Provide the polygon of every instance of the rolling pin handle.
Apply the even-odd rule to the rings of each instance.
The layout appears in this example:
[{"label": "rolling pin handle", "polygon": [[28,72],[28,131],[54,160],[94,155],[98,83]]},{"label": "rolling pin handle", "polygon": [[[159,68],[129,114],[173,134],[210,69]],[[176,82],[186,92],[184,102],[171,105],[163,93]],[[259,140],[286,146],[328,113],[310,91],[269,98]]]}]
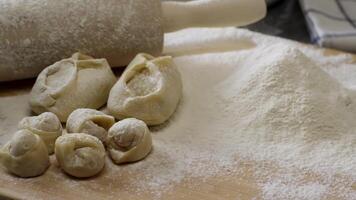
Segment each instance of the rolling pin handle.
[{"label": "rolling pin handle", "polygon": [[193,1],[185,2],[170,1],[162,3],[162,9],[164,21],[164,32],[171,32],[190,27],[215,27],[238,26],[248,25],[262,19],[266,14],[266,4],[265,0],[197,0]]}]

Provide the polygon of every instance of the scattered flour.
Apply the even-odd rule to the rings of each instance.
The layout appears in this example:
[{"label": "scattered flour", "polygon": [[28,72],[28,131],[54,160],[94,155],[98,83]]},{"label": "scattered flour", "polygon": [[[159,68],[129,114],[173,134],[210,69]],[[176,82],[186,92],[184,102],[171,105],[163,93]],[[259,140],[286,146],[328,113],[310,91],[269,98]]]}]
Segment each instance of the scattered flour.
[{"label": "scattered flour", "polygon": [[127,87],[131,89],[129,90],[135,93],[135,95],[140,96],[144,96],[153,92],[158,89],[157,77],[152,74],[149,70],[150,69],[143,69],[143,70],[136,74],[132,79],[128,81],[127,86]]},{"label": "scattered flour", "polygon": [[[165,35],[165,52],[175,56],[174,60],[180,70],[184,85],[183,98],[174,116],[166,124],[152,128],[154,143],[154,150],[144,161],[119,167],[107,161],[107,169],[101,176],[86,182],[79,182],[66,178],[55,166],[50,169],[56,172],[50,178],[57,184],[52,187],[76,187],[77,191],[85,191],[90,188],[94,191],[106,192],[108,199],[116,199],[119,192],[133,191],[137,194],[150,192],[154,198],[163,198],[166,192],[190,179],[209,181],[211,177],[244,177],[249,169],[260,191],[253,199],[303,199],[307,200],[326,199],[356,199],[356,157],[356,93],[356,79],[356,64],[352,64],[352,58],[346,55],[324,56],[322,51],[300,45],[294,42],[267,36],[240,29],[228,28],[226,29],[189,29]],[[27,183],[38,184],[42,179],[28,179]],[[203,49],[195,48],[194,53],[189,52],[189,47],[203,45]],[[4,116],[11,115],[10,110],[1,110]],[[225,43],[237,45],[235,51],[230,44],[227,52]],[[1,97],[0,106],[7,100]],[[217,46],[220,39],[223,44]]]},{"label": "scattered flour", "polygon": [[[351,63],[351,56],[345,55],[325,57],[322,51],[300,45],[294,42],[261,35],[244,30],[226,29],[190,29],[166,36],[165,50],[174,55],[180,55],[175,60],[182,72],[185,91],[185,96],[180,110],[167,129],[158,134],[158,138],[164,140],[169,148],[170,143],[186,143],[188,155],[182,156],[183,160],[187,157],[193,158],[195,164],[186,165],[181,169],[186,169],[196,176],[215,173],[224,166],[233,170],[239,166],[234,158],[264,162],[272,162],[282,169],[279,173],[285,175],[281,178],[272,176],[270,171],[256,164],[255,173],[261,187],[264,199],[322,199],[332,195],[340,199],[355,199],[356,163],[356,122],[356,100],[355,81],[349,77],[355,77],[356,65]],[[255,47],[232,52],[227,52],[217,49],[214,44],[209,51],[209,41],[216,44],[220,37],[224,44],[229,42],[238,45],[255,44]],[[201,42],[205,47],[202,54],[184,55],[184,45],[194,43],[197,47]],[[304,182],[308,174],[296,179],[299,170],[318,174],[321,178],[312,182]],[[210,163],[208,168],[196,164],[205,159]],[[342,174],[345,178],[338,178]]]}]

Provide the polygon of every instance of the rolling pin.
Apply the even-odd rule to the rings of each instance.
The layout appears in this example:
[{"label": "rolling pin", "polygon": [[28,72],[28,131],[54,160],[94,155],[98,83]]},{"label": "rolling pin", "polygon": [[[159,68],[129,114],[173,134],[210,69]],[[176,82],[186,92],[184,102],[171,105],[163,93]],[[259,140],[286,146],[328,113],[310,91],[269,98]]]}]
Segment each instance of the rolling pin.
[{"label": "rolling pin", "polygon": [[199,0],[187,2],[176,2],[172,1],[162,2],[157,0],[34,0],[0,0],[0,81],[7,81],[34,77],[47,66],[59,60],[69,57],[75,52],[79,52],[99,58],[106,58],[111,66],[126,66],[135,55],[141,52],[157,55],[161,53],[163,45],[163,36],[165,32],[170,32],[190,27],[207,27],[240,26],[249,24],[257,21],[265,16],[266,12],[265,0]]}]

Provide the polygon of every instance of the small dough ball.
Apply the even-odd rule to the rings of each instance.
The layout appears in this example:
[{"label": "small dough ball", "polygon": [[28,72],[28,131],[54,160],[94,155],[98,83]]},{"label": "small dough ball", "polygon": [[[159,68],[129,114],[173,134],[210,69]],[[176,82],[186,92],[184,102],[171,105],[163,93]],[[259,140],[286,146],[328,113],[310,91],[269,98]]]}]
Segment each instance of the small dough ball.
[{"label": "small dough ball", "polygon": [[146,157],[150,152],[152,148],[152,141],[151,134],[147,126],[143,121],[133,118],[129,118],[118,122],[111,127],[108,134],[107,145],[110,156],[115,163],[119,164],[138,161]]},{"label": "small dough ball", "polygon": [[118,119],[123,119],[133,117],[142,120],[149,125],[156,125],[165,122],[174,112],[182,95],[182,83],[180,74],[173,62],[170,56],[155,58],[147,54],[138,54],[126,69],[118,81],[111,90],[108,101],[108,109],[113,116]]},{"label": "small dough ball", "polygon": [[40,73],[32,89],[31,93],[30,104],[33,111],[38,114],[48,111],[52,112],[57,115],[61,122],[66,122],[67,118],[71,112],[78,108],[84,108],[82,107],[97,109],[106,103],[111,87],[116,83],[116,78],[109,65],[106,59],[95,59],[89,56],[77,53],[70,58],[61,60],[46,68]]},{"label": "small dough ball", "polygon": [[68,118],[66,127],[68,133],[85,133],[96,137],[103,142],[105,142],[107,136],[107,132],[111,126],[115,123],[115,119],[111,116],[104,113],[103,112],[92,109],[81,108],[76,110],[72,112]]},{"label": "small dough ball", "polygon": [[66,134],[61,136],[56,140],[55,147],[55,152],[56,158],[61,168],[67,173],[75,177],[82,178],[90,177],[95,175],[99,173],[103,168],[105,163],[105,150],[104,146],[100,140],[93,136],[87,134],[79,133],[75,133],[71,134]]},{"label": "small dough ball", "polygon": [[56,140],[60,135],[61,137],[62,131],[63,129],[60,121],[56,115],[50,112],[46,112],[44,113],[43,113],[38,116],[30,117],[26,117],[21,120],[18,126],[19,129],[26,129],[30,131],[35,134],[39,135],[46,145],[49,154],[53,154],[54,152],[54,145]]},{"label": "small dough ball", "polygon": [[17,176],[22,177],[33,177],[38,176],[44,173],[48,167],[50,163],[47,149],[44,143],[41,138],[37,135],[27,130],[21,130],[16,132],[12,138],[0,151],[0,160],[3,166],[11,173]]}]

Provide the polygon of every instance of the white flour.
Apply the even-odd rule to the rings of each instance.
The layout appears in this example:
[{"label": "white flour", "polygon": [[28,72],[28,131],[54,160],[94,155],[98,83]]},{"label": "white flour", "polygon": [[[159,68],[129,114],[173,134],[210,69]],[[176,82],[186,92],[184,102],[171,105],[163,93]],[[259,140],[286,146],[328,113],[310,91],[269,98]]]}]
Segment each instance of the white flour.
[{"label": "white flour", "polygon": [[[356,122],[356,97],[354,89],[356,85],[356,65],[350,63],[351,57],[343,55],[328,57],[322,55],[322,51],[300,46],[293,42],[266,36],[239,29],[229,28],[227,29],[190,29],[166,35],[165,42],[165,52],[175,56],[175,61],[182,75],[184,87],[184,96],[177,111],[169,122],[159,127],[152,127],[154,144],[154,150],[145,161],[121,167],[108,163],[108,171],[102,176],[87,182],[78,182],[57,174],[53,177],[57,184],[64,183],[63,187],[75,186],[77,191],[86,191],[80,189],[89,187],[108,193],[108,199],[116,199],[119,186],[129,191],[142,192],[150,192],[156,197],[163,195],[177,184],[196,178],[203,181],[215,176],[232,177],[244,177],[247,167],[258,184],[260,191],[254,199],[356,199],[355,183],[356,179]],[[121,180],[119,174],[132,174],[132,178]],[[0,97],[0,106],[10,100]],[[11,115],[10,110],[5,109],[3,116]],[[104,179],[112,184],[101,185]],[[232,196],[228,199],[240,199],[240,196]],[[30,184],[35,180],[27,180]],[[137,177],[137,170],[141,175]]]},{"label": "white flour", "polygon": [[[280,177],[274,177],[256,166],[256,176],[266,180],[260,182],[265,199],[321,199],[335,192],[340,199],[356,199],[355,195],[356,165],[356,94],[354,90],[356,80],[351,81],[355,74],[356,65],[350,64],[350,57],[344,55],[329,57],[323,56],[321,51],[305,47],[289,41],[268,37],[242,30],[228,29],[191,29],[166,36],[166,52],[181,56],[175,59],[182,72],[185,91],[185,97],[177,117],[172,120],[171,126],[158,135],[160,139],[174,143],[186,143],[188,149],[182,159],[207,153],[200,158],[193,158],[194,161],[207,159],[219,167],[226,166],[233,169],[238,167],[232,158],[237,156],[248,160],[274,162],[281,168]],[[296,169],[314,172],[322,176],[322,180],[311,182],[305,182],[305,176],[300,176]],[[200,170],[195,163],[191,170],[186,166],[181,168],[190,171],[204,171],[194,175],[204,175],[214,171],[215,167]],[[195,52],[194,55],[184,55],[185,46],[198,47],[204,45],[204,50]],[[235,44],[237,50],[245,46],[245,51],[224,52],[224,44]],[[348,178],[338,179],[336,174],[342,174]],[[221,50],[216,46],[221,43]],[[183,129],[185,133],[177,133]]]},{"label": "white flour", "polygon": [[155,91],[158,87],[157,78],[155,78],[154,74],[151,73],[148,69],[144,69],[134,76],[132,79],[128,81],[127,86],[131,91],[135,92],[135,95],[140,96],[144,96]]}]

